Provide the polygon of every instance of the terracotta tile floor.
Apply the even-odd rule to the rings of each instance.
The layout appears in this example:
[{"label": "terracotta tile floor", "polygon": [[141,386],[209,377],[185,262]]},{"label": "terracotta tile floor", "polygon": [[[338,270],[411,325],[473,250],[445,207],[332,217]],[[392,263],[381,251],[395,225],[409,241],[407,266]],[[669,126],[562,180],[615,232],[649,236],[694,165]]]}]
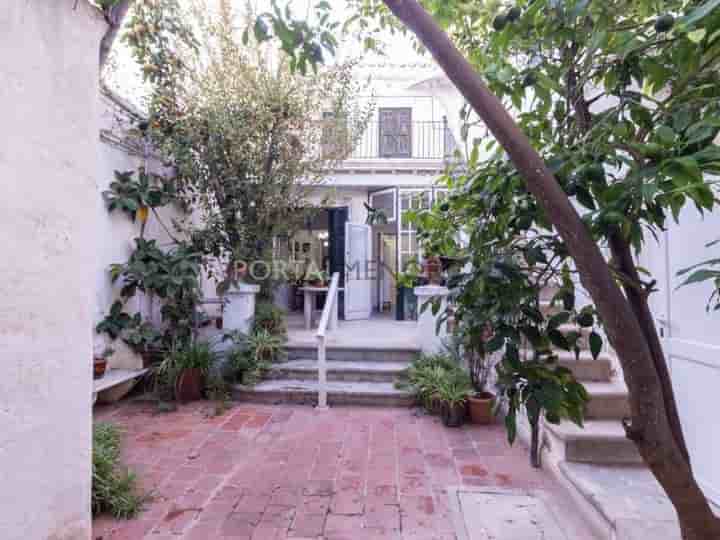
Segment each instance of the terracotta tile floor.
[{"label": "terracotta tile floor", "polygon": [[531,469],[523,446],[508,447],[502,426],[467,426],[461,429],[445,429],[437,419],[405,409],[339,408],[319,413],[308,407],[238,404],[220,417],[208,417],[209,403],[188,404],[173,414],[155,414],[152,405],[127,403],[95,409],[95,421],[108,421],[124,428],[123,462],[137,472],[144,488],[155,495],[138,519],[118,522],[105,517],[95,520],[93,538],[107,540],[205,540],[226,539],[261,540],[289,538],[339,540],[455,540],[446,489],[451,486],[503,486],[525,488],[552,486],[548,473]]}]

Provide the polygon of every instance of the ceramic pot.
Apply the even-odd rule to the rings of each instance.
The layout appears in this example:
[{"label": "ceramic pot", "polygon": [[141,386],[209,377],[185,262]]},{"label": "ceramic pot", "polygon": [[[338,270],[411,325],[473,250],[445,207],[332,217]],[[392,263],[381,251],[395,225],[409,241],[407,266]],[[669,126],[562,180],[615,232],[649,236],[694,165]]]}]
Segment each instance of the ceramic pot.
[{"label": "ceramic pot", "polygon": [[465,420],[467,405],[464,403],[455,404],[451,405],[447,403],[443,403],[441,407],[441,417],[443,424],[447,427],[457,428],[462,426]]},{"label": "ceramic pot", "polygon": [[93,365],[93,373],[94,379],[99,379],[103,377],[106,371],[107,367],[107,359],[103,358],[95,358]]},{"label": "ceramic pot", "polygon": [[495,396],[488,392],[483,392],[475,396],[470,397],[468,401],[468,406],[471,422],[475,424],[485,425],[492,424],[494,420],[493,409]]},{"label": "ceramic pot", "polygon": [[204,386],[204,379],[202,371],[198,368],[190,368],[182,371],[177,378],[175,385],[176,396],[178,401],[183,402],[195,401],[202,399],[202,394]]}]

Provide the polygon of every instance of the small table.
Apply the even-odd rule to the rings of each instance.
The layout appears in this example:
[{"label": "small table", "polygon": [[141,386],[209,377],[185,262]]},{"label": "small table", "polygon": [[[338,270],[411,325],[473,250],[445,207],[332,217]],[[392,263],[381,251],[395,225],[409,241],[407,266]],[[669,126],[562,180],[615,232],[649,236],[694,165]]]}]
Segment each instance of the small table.
[{"label": "small table", "polygon": [[[304,313],[305,329],[309,331],[312,327],[312,319],[316,297],[318,295],[329,292],[329,287],[304,286],[299,289],[304,292]],[[335,329],[338,325],[338,320],[339,302],[335,302],[337,303],[331,311],[331,317],[329,323],[329,329]],[[338,294],[344,290],[343,288],[338,288]]]}]

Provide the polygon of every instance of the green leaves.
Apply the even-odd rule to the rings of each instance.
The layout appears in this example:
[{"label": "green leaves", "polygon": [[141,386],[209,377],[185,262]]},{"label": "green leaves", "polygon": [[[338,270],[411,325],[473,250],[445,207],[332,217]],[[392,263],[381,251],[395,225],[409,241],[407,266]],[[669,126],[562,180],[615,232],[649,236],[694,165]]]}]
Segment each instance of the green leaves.
[{"label": "green leaves", "polygon": [[135,178],[136,173],[132,171],[121,172],[115,171],[115,179],[110,185],[109,189],[103,193],[109,213],[118,210],[124,212],[134,222],[140,210],[144,208],[158,208],[168,204],[175,198],[175,193],[171,183],[167,182],[164,178],[158,175],[146,174],[142,169],[137,172],[137,178]]},{"label": "green leaves", "polygon": [[708,0],[696,8],[680,20],[682,25],[688,28],[693,26],[700,22],[711,14],[716,8],[720,7],[720,0]]}]

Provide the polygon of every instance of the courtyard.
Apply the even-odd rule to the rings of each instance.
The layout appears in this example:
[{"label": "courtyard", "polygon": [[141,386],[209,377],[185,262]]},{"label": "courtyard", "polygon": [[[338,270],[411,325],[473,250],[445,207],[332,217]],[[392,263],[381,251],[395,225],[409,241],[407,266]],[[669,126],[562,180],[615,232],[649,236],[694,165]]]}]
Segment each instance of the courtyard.
[{"label": "courtyard", "polygon": [[[346,407],[320,412],[306,406],[237,404],[221,416],[210,416],[207,401],[184,405],[175,413],[157,414],[153,406],[139,402],[126,402],[96,409],[95,421],[112,422],[124,430],[123,463],[138,473],[143,489],[152,494],[143,512],[133,521],[116,521],[104,516],[93,521],[94,540],[190,540],[223,539],[264,540],[289,538],[339,540],[451,540],[467,538],[451,508],[451,493],[458,488],[476,489],[481,487],[539,490],[553,497],[561,489],[547,472],[530,468],[526,449],[520,444],[510,448],[502,425],[484,426],[467,425],[460,429],[445,429],[438,418],[409,409]],[[569,540],[593,538],[574,525],[570,514],[560,520]]]}]

